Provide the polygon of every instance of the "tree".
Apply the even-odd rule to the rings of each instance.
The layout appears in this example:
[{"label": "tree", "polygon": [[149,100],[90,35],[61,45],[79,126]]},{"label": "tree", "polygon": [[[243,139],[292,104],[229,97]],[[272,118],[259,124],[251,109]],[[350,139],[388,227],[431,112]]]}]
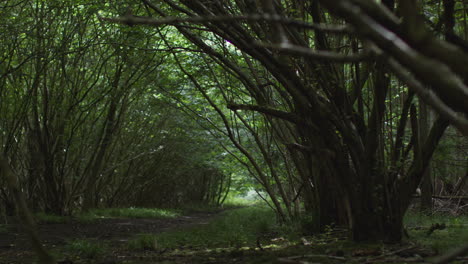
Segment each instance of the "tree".
[{"label": "tree", "polygon": [[[40,211],[60,215],[69,215],[78,211],[106,205],[114,206],[144,204],[132,188],[132,184],[145,188],[145,192],[150,193],[165,188],[156,184],[145,186],[149,181],[157,183],[156,178],[173,186],[173,192],[181,191],[183,199],[178,204],[169,198],[167,202],[152,200],[153,205],[166,206],[178,206],[182,203],[190,200],[186,187],[188,182],[206,176],[196,184],[202,198],[192,201],[214,203],[226,193],[227,173],[217,164],[206,163],[214,156],[202,155],[196,161],[188,159],[183,148],[164,139],[165,135],[156,132],[167,128],[165,121],[169,115],[180,116],[178,111],[171,112],[161,110],[171,103],[155,98],[156,87],[163,84],[162,65],[168,51],[157,34],[122,26],[118,27],[100,22],[94,14],[97,10],[106,8],[112,14],[124,12],[125,8],[113,7],[106,3],[98,4],[81,1],[46,1],[30,2],[11,0],[2,9],[2,45],[0,49],[0,136],[1,150],[7,162],[18,178],[18,183],[32,211]],[[0,207],[5,208],[11,215],[15,213],[14,192],[8,188],[4,179],[0,177]],[[200,136],[200,140],[185,146],[192,148],[194,153],[201,153],[208,139]],[[174,161],[163,160],[166,164],[155,162],[154,158],[165,154],[169,157],[174,157]],[[193,135],[189,133],[174,133],[181,142]],[[158,151],[158,147],[167,143],[167,147],[174,147],[173,151]],[[197,172],[193,178],[183,179],[190,169]],[[187,165],[178,170],[169,170],[178,163]],[[157,177],[152,174],[158,166],[163,168]],[[178,177],[170,178],[173,171],[178,171]],[[152,43],[154,48],[148,50],[147,43]],[[196,131],[187,124],[188,129]]]},{"label": "tree", "polygon": [[[229,103],[229,108],[235,111],[256,111],[270,118],[284,120],[291,124],[295,141],[288,143],[290,156],[295,158],[296,170],[302,172],[303,185],[312,182],[311,197],[318,226],[322,227],[331,223],[348,223],[354,240],[375,240],[400,241],[402,234],[402,220],[411,200],[412,194],[418,185],[435,149],[450,121],[464,134],[468,133],[466,115],[467,89],[461,78],[466,55],[460,47],[435,37],[427,29],[413,1],[400,1],[397,10],[404,16],[401,24],[393,11],[394,1],[289,1],[234,1],[215,2],[183,1],[165,1],[166,7],[157,6],[148,1],[142,1],[162,18],[158,19],[131,15],[105,20],[122,23],[158,26],[170,24],[201,50],[243,83],[243,88],[252,98],[252,104]],[[388,98],[395,88],[392,72],[412,89],[400,109],[398,124],[389,123],[385,118],[388,112]],[[413,104],[413,91],[440,114],[425,141],[420,135],[417,109]],[[256,77],[238,67],[237,61],[244,60],[246,66],[251,59],[262,65],[265,79],[274,80],[270,92],[282,100],[265,101],[263,84],[248,82]],[[191,23],[199,23],[203,30],[230,43],[247,56],[225,56],[214,47],[209,34],[203,34],[192,28]],[[186,18],[168,18],[169,13],[186,15]],[[390,135],[386,132],[392,124],[396,126],[396,133]],[[404,136],[411,131],[411,140],[405,143]],[[412,149],[413,154],[410,164],[405,162]],[[411,130],[406,129],[407,120],[411,120]],[[454,14],[446,9],[446,17],[450,18]],[[349,22],[349,26],[345,24],[335,14]],[[446,29],[450,29],[450,23],[445,20]],[[333,12],[329,14],[323,7]]]}]

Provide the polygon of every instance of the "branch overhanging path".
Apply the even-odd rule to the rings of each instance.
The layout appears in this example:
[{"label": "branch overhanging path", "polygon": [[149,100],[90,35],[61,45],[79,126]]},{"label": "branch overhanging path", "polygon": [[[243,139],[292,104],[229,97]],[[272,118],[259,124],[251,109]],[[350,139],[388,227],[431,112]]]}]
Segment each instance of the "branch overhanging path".
[{"label": "branch overhanging path", "polygon": [[468,87],[462,77],[460,64],[465,65],[468,61],[468,55],[455,45],[438,39],[427,30],[422,22],[417,20],[418,14],[408,15],[418,22],[419,36],[414,37],[410,34],[404,34],[406,25],[383,5],[373,1],[328,0],[320,2],[330,10],[356,27],[357,34],[372,42],[377,50],[394,70],[397,76],[408,84],[409,88],[416,92],[421,99],[431,106],[440,114],[449,120],[463,135],[468,136]]},{"label": "branch overhanging path", "polygon": [[130,15],[126,15],[119,17],[108,18],[100,16],[98,16],[99,19],[105,21],[130,25],[147,25],[152,26],[175,25],[180,25],[186,23],[226,22],[239,21],[256,22],[260,21],[275,22],[279,22],[288,25],[311,30],[317,30],[332,33],[353,33],[354,29],[349,26],[337,25],[319,24],[309,23],[288,18],[283,16],[271,14],[248,14],[250,15],[228,16],[200,16],[180,18],[178,17],[166,17],[158,19],[150,17],[145,17]]},{"label": "branch overhanging path", "polygon": [[[395,34],[379,24],[366,14],[359,6],[349,11],[342,11],[344,7],[356,7],[354,3],[344,0],[342,4],[328,3],[329,7],[338,9],[344,17],[362,26],[368,20],[373,23],[367,27],[361,27],[357,30],[350,26],[338,25],[316,24],[300,21],[274,14],[253,14],[233,16],[198,16],[181,18],[177,17],[166,17],[158,19],[150,17],[143,17],[127,14],[123,16],[108,18],[99,16],[100,20],[132,26],[137,25],[145,25],[155,27],[170,25],[178,26],[188,23],[219,23],[237,21],[255,22],[264,21],[302,28],[309,30],[314,30],[338,34],[360,34],[366,36],[372,41],[377,41],[377,50],[373,50],[372,53],[378,54],[387,59],[394,69],[397,62],[408,64],[419,58],[431,60],[431,67],[425,64],[408,67],[396,71],[398,77],[403,79],[418,95],[439,113],[450,121],[463,135],[468,136],[468,124],[467,113],[459,113],[446,104],[440,97],[440,92],[431,92],[434,87],[425,89],[418,84],[416,77],[409,79],[407,71],[414,73],[421,79],[421,73],[429,71],[429,77],[423,77],[423,81],[429,78],[443,74],[445,78],[439,78],[436,85],[442,87],[447,87],[468,99],[468,88],[454,72],[443,62],[428,58],[409,47],[406,43]],[[337,63],[352,63],[372,59],[371,52],[354,54],[344,54],[328,51],[315,51],[308,47],[296,46],[287,42],[275,44],[258,42],[252,44],[285,53],[309,58]],[[390,54],[394,58],[382,55],[385,49],[379,50],[382,43],[388,43],[384,47],[393,46]],[[392,15],[375,6],[367,5],[374,10],[379,10],[392,19]]]}]

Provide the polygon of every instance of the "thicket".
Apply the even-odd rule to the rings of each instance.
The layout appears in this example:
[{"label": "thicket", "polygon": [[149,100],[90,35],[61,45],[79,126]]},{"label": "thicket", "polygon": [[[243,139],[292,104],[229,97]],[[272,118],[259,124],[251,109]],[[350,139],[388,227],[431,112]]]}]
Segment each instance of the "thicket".
[{"label": "thicket", "polygon": [[353,240],[373,240],[400,241],[403,234],[403,219],[416,190],[420,186],[422,207],[427,213],[432,208],[433,194],[458,196],[453,214],[466,207],[467,156],[467,112],[468,89],[465,83],[467,55],[466,4],[462,1],[447,0],[416,5],[416,1],[368,0],[318,1],[193,1],[120,1],[116,4],[88,1],[30,1],[8,0],[0,5],[0,126],[1,162],[0,209],[10,215],[19,207],[14,204],[24,195],[31,210],[64,215],[99,207],[150,206],[173,207],[189,204],[222,204],[228,191],[257,191],[284,223],[290,223],[305,213],[311,215],[313,232],[334,224],[347,226]]},{"label": "thicket", "polygon": [[[31,210],[62,215],[98,207],[148,206],[175,207],[190,203],[221,204],[230,182],[229,176],[218,162],[223,160],[220,148],[194,120],[176,108],[175,104],[159,90],[171,76],[164,64],[168,55],[144,48],[149,43],[163,45],[156,33],[113,26],[99,21],[95,13],[101,9],[117,12],[114,7],[88,2],[52,1],[7,1],[1,4],[0,99],[0,138],[2,155],[12,169]],[[0,177],[0,210],[9,215],[15,214],[15,204],[11,189],[7,188],[5,177]]]}]

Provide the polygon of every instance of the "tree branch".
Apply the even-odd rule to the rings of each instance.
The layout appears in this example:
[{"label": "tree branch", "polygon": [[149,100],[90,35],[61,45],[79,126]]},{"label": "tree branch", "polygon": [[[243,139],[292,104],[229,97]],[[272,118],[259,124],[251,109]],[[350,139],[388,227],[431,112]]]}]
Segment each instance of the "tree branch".
[{"label": "tree branch", "polygon": [[115,23],[125,24],[130,26],[137,25],[148,25],[156,27],[166,25],[179,25],[185,23],[206,23],[208,22],[213,23],[226,22],[241,21],[256,22],[260,21],[277,22],[287,25],[306,29],[323,31],[331,33],[353,33],[354,31],[351,27],[340,25],[314,24],[296,20],[275,14],[248,14],[250,15],[228,16],[199,16],[182,18],[176,17],[168,17],[157,19],[149,17],[143,17],[131,15],[109,18],[98,16],[99,20]]},{"label": "tree branch", "polygon": [[259,112],[266,115],[271,116],[285,120],[296,124],[302,122],[302,120],[296,115],[295,114],[282,111],[266,107],[254,105],[242,105],[230,103],[226,107],[234,111],[239,110],[249,110]]},{"label": "tree branch", "polygon": [[[421,82],[431,86],[431,88],[443,102],[455,110],[468,114],[468,104],[465,103],[468,99],[468,86],[464,84],[461,76],[465,76],[468,71],[465,66],[468,59],[468,54],[466,54],[456,47],[444,41],[440,41],[429,33],[418,37],[408,36],[401,32],[403,30],[402,26],[394,22],[389,26],[374,16],[376,15],[365,11],[353,1],[346,0],[340,1],[335,0],[333,1],[322,1],[323,4],[335,9],[339,14],[350,22],[362,36],[371,40],[383,51],[390,55],[402,65],[412,72]],[[360,4],[365,3],[371,5],[380,6],[375,1],[359,1]]]},{"label": "tree branch", "polygon": [[319,60],[325,60],[329,62],[344,63],[351,63],[360,62],[371,58],[370,54],[363,53],[359,54],[352,54],[350,55],[327,51],[315,51],[307,47],[295,45],[289,43],[273,44],[260,42],[255,45],[276,50],[280,52],[291,54]]},{"label": "tree branch", "polygon": [[426,87],[420,82],[415,78],[403,66],[393,59],[389,59],[388,61],[395,74],[401,79],[414,91],[429,105],[435,109],[439,114],[448,120],[466,136],[468,136],[468,120],[461,115],[454,111],[443,102],[436,94]]}]

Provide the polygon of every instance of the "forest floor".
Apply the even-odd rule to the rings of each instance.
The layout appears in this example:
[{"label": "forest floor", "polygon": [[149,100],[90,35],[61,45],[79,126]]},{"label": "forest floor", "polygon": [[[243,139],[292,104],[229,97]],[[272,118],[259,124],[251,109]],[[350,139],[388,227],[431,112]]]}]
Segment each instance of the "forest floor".
[{"label": "forest floor", "polygon": [[[127,263],[129,259],[136,260],[144,258],[147,254],[140,256],[132,252],[128,252],[126,245],[136,234],[154,234],[177,229],[206,224],[215,216],[221,212],[221,210],[208,212],[195,212],[173,218],[105,218],[93,220],[92,222],[84,222],[77,219],[73,219],[60,223],[39,223],[37,227],[38,232],[43,244],[48,250],[57,251],[60,259],[65,263],[69,264],[74,263]],[[28,239],[15,219],[10,219],[9,224],[2,227],[9,232],[0,232],[0,264],[19,264],[34,263],[35,256],[32,250]],[[100,255],[101,261],[96,261],[92,255],[88,257],[95,260],[78,259],[80,256],[68,256],[67,252],[64,253],[62,249],[75,241],[94,241],[98,244],[105,245],[106,252],[94,252]],[[99,251],[101,247],[95,247],[93,244],[89,247],[94,247],[94,251]],[[88,253],[92,253],[93,249],[88,249]]]},{"label": "forest floor", "polygon": [[[62,264],[102,264],[199,263],[291,263],[295,264],[318,263],[429,263],[438,254],[437,249],[414,240],[408,240],[399,245],[371,244],[358,244],[347,241],[345,230],[331,229],[324,234],[312,236],[303,235],[288,237],[286,233],[293,233],[293,230],[279,230],[274,223],[274,216],[263,209],[244,208],[233,210],[223,210],[185,213],[177,216],[161,218],[140,218],[110,217],[95,219],[89,222],[73,218],[60,223],[39,223],[38,230],[45,247],[52,252]],[[26,264],[35,263],[35,257],[29,245],[29,241],[15,221],[0,230],[0,264]],[[451,231],[447,229],[434,232],[431,239],[438,241],[462,233],[466,236],[466,230],[456,228]],[[411,237],[418,237],[427,231],[417,223],[415,231],[409,230]],[[468,263],[468,258],[459,258],[455,263]],[[453,242],[445,248],[455,247],[460,243]]]}]

